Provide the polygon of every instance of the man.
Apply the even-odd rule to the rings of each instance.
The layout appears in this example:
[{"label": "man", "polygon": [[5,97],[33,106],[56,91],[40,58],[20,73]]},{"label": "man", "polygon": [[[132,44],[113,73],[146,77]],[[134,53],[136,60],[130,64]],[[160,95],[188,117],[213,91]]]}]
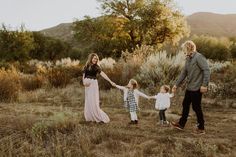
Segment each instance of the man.
[{"label": "man", "polygon": [[192,103],[192,107],[196,114],[198,123],[197,128],[195,132],[197,134],[205,134],[204,121],[203,113],[201,107],[202,93],[206,93],[210,77],[210,71],[206,58],[201,54],[196,51],[196,46],[193,41],[186,41],[182,46],[183,50],[185,53],[187,58],[185,64],[185,65],[177,81],[172,90],[175,93],[177,89],[185,79],[187,76],[187,87],[182,105],[183,105],[182,114],[181,119],[180,117],[179,122],[172,122],[171,125],[180,130],[183,130],[187,121],[188,116],[189,114],[190,106]]}]

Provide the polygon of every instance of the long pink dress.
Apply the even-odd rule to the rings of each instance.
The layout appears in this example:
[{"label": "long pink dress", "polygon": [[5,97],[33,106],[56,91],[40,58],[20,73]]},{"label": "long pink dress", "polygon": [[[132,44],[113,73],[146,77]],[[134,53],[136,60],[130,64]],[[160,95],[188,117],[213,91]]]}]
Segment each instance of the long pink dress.
[{"label": "long pink dress", "polygon": [[85,83],[89,83],[90,85],[89,87],[85,87],[85,103],[84,114],[86,121],[90,121],[101,122],[108,123],[110,120],[108,116],[105,112],[100,109],[99,102],[99,90],[98,83],[97,79],[93,79],[85,78],[84,81]]}]

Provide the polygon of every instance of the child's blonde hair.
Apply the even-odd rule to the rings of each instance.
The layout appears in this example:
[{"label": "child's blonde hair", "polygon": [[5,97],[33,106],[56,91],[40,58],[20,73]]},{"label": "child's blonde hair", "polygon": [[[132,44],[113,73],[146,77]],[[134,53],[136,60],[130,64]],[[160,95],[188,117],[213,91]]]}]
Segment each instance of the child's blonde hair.
[{"label": "child's blonde hair", "polygon": [[183,48],[181,49],[186,49],[188,53],[189,52],[193,52],[196,51],[196,46],[194,42],[190,40],[189,40],[185,42],[184,42],[181,47]]},{"label": "child's blonde hair", "polygon": [[170,86],[168,85],[162,85],[164,86],[160,86],[164,88],[166,92],[169,92],[170,90]]},{"label": "child's blonde hair", "polygon": [[138,84],[136,80],[134,79],[130,79],[129,83],[133,86],[133,90],[134,89],[138,88]]}]

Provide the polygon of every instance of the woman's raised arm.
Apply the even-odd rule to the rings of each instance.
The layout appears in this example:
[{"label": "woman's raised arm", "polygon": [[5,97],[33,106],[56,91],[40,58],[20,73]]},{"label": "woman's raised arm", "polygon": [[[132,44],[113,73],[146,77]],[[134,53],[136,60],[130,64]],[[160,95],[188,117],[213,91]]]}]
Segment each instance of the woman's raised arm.
[{"label": "woman's raised arm", "polygon": [[106,74],[102,71],[101,71],[100,75],[106,80],[112,84],[113,84],[113,83]]}]

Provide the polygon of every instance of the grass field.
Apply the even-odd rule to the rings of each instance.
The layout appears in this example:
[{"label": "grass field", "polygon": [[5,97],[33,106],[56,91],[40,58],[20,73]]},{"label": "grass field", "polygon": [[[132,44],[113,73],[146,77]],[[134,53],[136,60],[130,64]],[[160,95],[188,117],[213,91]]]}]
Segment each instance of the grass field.
[{"label": "grass field", "polygon": [[[98,124],[85,122],[83,115],[84,97],[83,99],[84,90],[77,82],[62,89],[41,89],[31,92],[22,92],[17,103],[0,103],[0,156],[49,156],[68,157],[72,156],[77,157],[88,157],[92,156],[101,157],[140,157],[153,156],[176,157],[180,156],[187,157],[222,157],[227,156],[232,157],[236,156],[236,109],[218,106],[213,103],[209,104],[210,100],[204,98],[203,103],[203,109],[205,114],[206,128],[207,135],[197,136],[192,133],[196,123],[196,118],[192,110],[188,122],[184,131],[179,131],[169,127],[162,127],[158,125],[157,116],[157,111],[154,110],[154,101],[145,100],[141,98],[139,117],[139,124],[134,126],[128,125],[129,119],[129,115],[122,106],[122,94],[119,90],[115,89],[100,92],[101,102],[101,107],[109,116],[112,121],[108,124]],[[181,112],[181,107],[180,103],[183,98],[178,94],[173,100],[172,106],[167,113],[168,120],[177,120]]]}]

